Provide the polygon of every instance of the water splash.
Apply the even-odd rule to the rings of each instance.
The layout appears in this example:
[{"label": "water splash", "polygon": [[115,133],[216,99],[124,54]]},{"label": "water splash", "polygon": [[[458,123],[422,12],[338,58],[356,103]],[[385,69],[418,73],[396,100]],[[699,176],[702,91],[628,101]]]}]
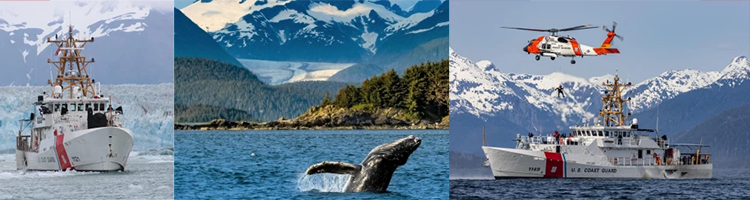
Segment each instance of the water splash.
[{"label": "water splash", "polygon": [[326,192],[343,192],[350,177],[350,175],[330,174],[325,173],[321,174],[310,175],[300,174],[299,178],[297,181],[297,186],[299,190],[305,192],[309,191]]}]

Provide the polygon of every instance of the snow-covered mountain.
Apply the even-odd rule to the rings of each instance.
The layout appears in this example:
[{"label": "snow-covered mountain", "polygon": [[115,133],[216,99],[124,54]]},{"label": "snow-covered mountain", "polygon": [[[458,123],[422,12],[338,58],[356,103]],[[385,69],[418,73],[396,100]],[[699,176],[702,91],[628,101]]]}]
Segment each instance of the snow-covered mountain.
[{"label": "snow-covered mountain", "polygon": [[[613,75],[608,74],[587,79],[560,73],[544,75],[517,74],[501,72],[489,61],[474,62],[450,49],[450,88],[451,132],[463,133],[451,136],[451,150],[480,154],[482,123],[487,127],[487,138],[491,140],[491,145],[512,146],[511,141],[502,139],[513,137],[518,133],[532,132],[545,134],[557,130],[566,132],[568,126],[578,124],[583,120],[591,121],[601,108],[602,82],[613,79]],[[654,128],[657,116],[661,111],[662,119],[660,128],[663,134],[679,134],[723,111],[750,102],[748,98],[748,83],[750,72],[750,61],[744,56],[738,56],[720,71],[704,72],[689,69],[669,71],[634,85],[625,95],[633,100],[628,106],[629,110],[642,126]],[[554,90],[561,83],[565,89],[566,98],[558,98]]]},{"label": "snow-covered mountain", "polygon": [[54,59],[55,47],[45,40],[68,33],[68,25],[74,26],[74,36],[80,38],[95,38],[95,42],[87,45],[82,53],[98,61],[89,68],[105,83],[154,83],[173,82],[172,68],[173,41],[172,37],[173,17],[171,2],[149,1],[54,1],[50,2],[0,2],[0,47],[0,54],[4,55],[3,60],[3,72],[0,76],[0,85],[43,85],[49,77],[49,65],[47,59]]},{"label": "snow-covered mountain", "polygon": [[[183,8],[182,12],[207,32],[233,56],[240,58],[268,60],[324,62],[359,62],[367,60],[378,52],[379,48],[388,37],[401,33],[420,34],[427,34],[431,29],[448,25],[447,17],[443,20],[426,20],[437,14],[436,9],[439,5],[448,3],[437,0],[422,0],[417,10],[405,11],[386,0],[214,0],[212,1],[200,1]],[[430,22],[419,29],[413,29],[422,22]]]},{"label": "snow-covered mountain", "polygon": [[[495,116],[499,112],[505,110],[512,110],[520,104],[529,104],[541,110],[550,112],[559,117],[564,122],[569,122],[570,117],[588,119],[595,116],[601,105],[597,104],[605,88],[600,84],[607,79],[612,79],[613,75],[605,75],[586,79],[556,72],[548,75],[539,75],[504,73],[497,70],[490,61],[480,61],[475,63],[450,49],[451,69],[450,83],[451,99],[451,110],[456,113],[467,112],[478,117],[489,116]],[[713,85],[738,85],[747,80],[750,69],[750,62],[744,55],[734,58],[722,71],[703,72],[689,69],[679,70],[671,70],[636,84],[624,94],[634,100],[629,106],[631,113],[637,113],[657,105],[663,101],[671,99],[680,94]],[[561,83],[565,89],[566,98],[558,98],[554,90]]]},{"label": "snow-covered mountain", "polygon": [[[138,151],[157,148],[173,147],[174,119],[173,109],[174,103],[174,84],[143,85],[102,85],[102,93],[112,99],[114,106],[122,106],[125,117],[125,127],[132,131],[135,139],[134,150]],[[18,119],[28,118],[33,109],[32,104],[38,95],[45,91],[49,92],[50,87],[34,86],[29,87],[23,86],[13,86],[9,87],[0,87],[0,150],[11,149],[15,147],[15,137],[19,129]]]}]

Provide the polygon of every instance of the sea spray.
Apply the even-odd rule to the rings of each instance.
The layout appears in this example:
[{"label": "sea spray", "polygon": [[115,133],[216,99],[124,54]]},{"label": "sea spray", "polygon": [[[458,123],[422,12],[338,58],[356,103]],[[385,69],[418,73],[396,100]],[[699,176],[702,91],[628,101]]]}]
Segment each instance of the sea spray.
[{"label": "sea spray", "polygon": [[343,192],[349,179],[352,175],[347,175],[324,173],[311,175],[300,174],[297,182],[297,186],[299,190],[305,192],[309,191],[326,192]]}]

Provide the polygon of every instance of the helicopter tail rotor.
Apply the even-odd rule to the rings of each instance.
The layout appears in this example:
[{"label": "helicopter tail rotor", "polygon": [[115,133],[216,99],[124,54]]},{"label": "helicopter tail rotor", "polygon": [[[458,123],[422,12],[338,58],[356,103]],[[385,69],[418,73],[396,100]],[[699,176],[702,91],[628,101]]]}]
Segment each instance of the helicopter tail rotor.
[{"label": "helicopter tail rotor", "polygon": [[602,26],[605,31],[609,33],[612,33],[615,38],[616,36],[619,40],[623,41],[623,36],[616,34],[615,31],[617,24],[618,23],[614,22],[613,23],[611,31],[608,27],[604,26]]},{"label": "helicopter tail rotor", "polygon": [[624,38],[621,36],[615,33],[615,31],[617,24],[618,23],[614,22],[613,23],[611,31],[608,27],[604,26],[603,25],[603,30],[607,32],[607,37],[605,41],[603,43],[600,48],[609,48],[612,44],[615,37],[623,41]]}]

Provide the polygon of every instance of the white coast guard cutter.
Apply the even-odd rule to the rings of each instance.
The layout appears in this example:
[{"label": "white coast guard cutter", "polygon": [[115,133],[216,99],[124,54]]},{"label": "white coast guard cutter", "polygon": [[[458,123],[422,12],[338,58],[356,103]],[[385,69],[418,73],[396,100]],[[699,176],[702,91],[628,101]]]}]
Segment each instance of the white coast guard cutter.
[{"label": "white coast guard cutter", "polygon": [[[614,82],[601,83],[609,88],[602,99],[604,103],[597,124],[590,125],[586,124],[570,127],[570,132],[567,137],[541,136],[516,136],[517,145],[515,149],[484,146],[482,148],[488,159],[486,165],[490,166],[495,179],[510,178],[656,178],[712,178],[712,165],[710,161],[710,154],[700,152],[700,148],[708,146],[700,144],[670,144],[666,137],[652,138],[647,133],[655,131],[650,129],[640,129],[635,118],[629,126],[625,124],[627,118],[630,114],[624,115],[622,111],[623,104],[631,99],[621,99],[621,91],[632,84],[620,84],[618,76],[614,76]],[[688,153],[682,152],[676,147],[686,147],[696,151]]]},{"label": "white coast guard cutter", "polygon": [[[95,40],[93,39],[82,40],[73,38],[71,25],[68,37],[62,40],[50,40],[48,37],[47,42],[54,43],[59,47],[59,61],[47,60],[57,68],[57,73],[54,81],[48,81],[52,88],[51,94],[45,93],[39,96],[34,104],[34,110],[29,119],[20,120],[21,127],[18,133],[16,154],[17,170],[46,170],[113,171],[124,170],[133,145],[133,137],[131,132],[123,127],[121,120],[122,114],[122,107],[113,110],[110,99],[100,94],[100,85],[88,77],[87,65],[94,62],[94,59],[88,60],[81,53],[84,45]],[[23,133],[26,128],[31,133]]]}]

